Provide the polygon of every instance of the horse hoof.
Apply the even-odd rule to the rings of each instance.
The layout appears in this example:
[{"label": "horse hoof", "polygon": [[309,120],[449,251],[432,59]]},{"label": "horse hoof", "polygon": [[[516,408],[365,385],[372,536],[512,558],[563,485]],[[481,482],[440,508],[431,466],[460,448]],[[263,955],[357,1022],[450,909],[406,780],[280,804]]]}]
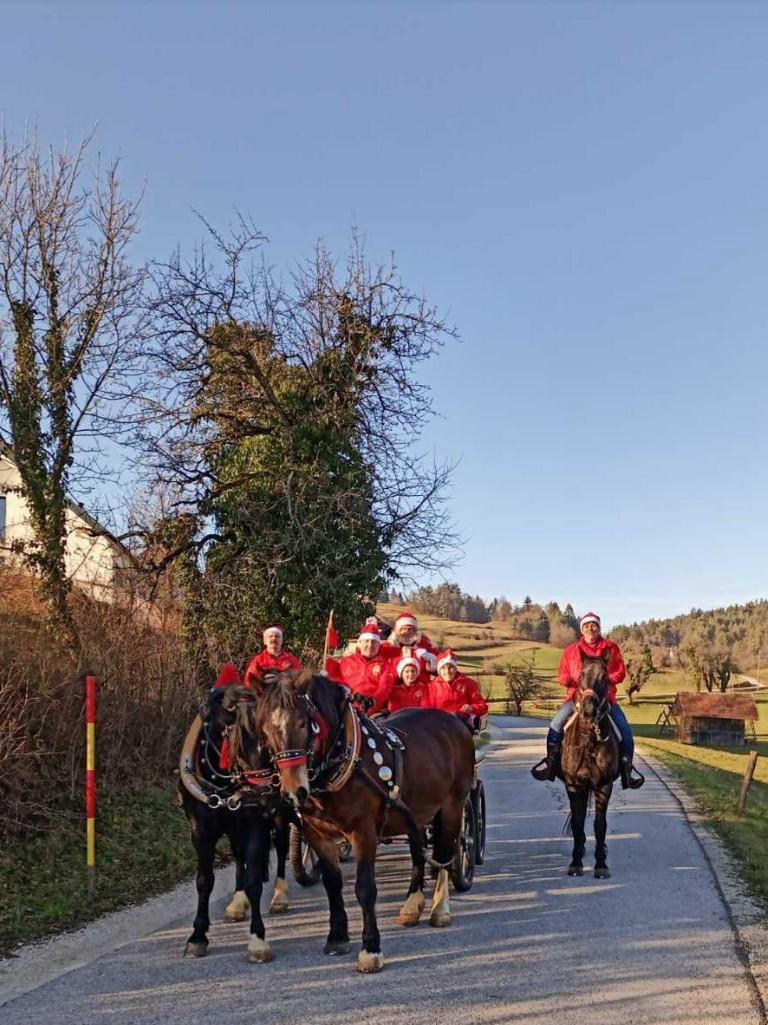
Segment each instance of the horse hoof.
[{"label": "horse hoof", "polygon": [[204,941],[200,943],[194,943],[190,941],[186,943],[183,953],[183,957],[189,957],[200,958],[207,955],[208,943]]},{"label": "horse hoof", "polygon": [[611,874],[609,869],[606,865],[602,867],[596,867],[594,871],[594,877],[600,879],[605,879],[610,878]]},{"label": "horse hoof", "polygon": [[425,900],[423,894],[419,892],[411,894],[406,900],[400,911],[397,922],[400,926],[410,927],[418,925],[422,913],[425,905]]},{"label": "horse hoof", "polygon": [[232,909],[226,908],[224,913],[223,920],[226,922],[240,922],[245,921],[248,916],[248,911],[237,908]]},{"label": "horse hoof", "polygon": [[583,876],[584,870],[582,865],[571,864],[568,869],[568,876]]},{"label": "horse hoof", "polygon": [[332,956],[348,954],[351,948],[351,944],[349,940],[328,940],[323,949],[324,954]]},{"label": "horse hoof", "polygon": [[420,916],[411,914],[407,914],[401,913],[398,917],[397,924],[404,927],[413,927],[418,925],[420,920]]},{"label": "horse hoof", "polygon": [[375,953],[371,953],[361,950],[358,955],[357,964],[357,971],[363,973],[376,973],[381,971],[384,966],[384,958],[381,952]]},{"label": "horse hoof", "polygon": [[252,963],[267,963],[273,961],[273,953],[269,944],[264,940],[262,940],[257,937],[251,936],[248,946],[248,961]]},{"label": "horse hoof", "polygon": [[272,901],[269,906],[268,911],[269,914],[276,914],[287,913],[289,910],[289,905],[288,901]]},{"label": "horse hoof", "polygon": [[429,923],[431,927],[441,928],[451,926],[451,915],[445,913],[433,912],[430,917]]}]

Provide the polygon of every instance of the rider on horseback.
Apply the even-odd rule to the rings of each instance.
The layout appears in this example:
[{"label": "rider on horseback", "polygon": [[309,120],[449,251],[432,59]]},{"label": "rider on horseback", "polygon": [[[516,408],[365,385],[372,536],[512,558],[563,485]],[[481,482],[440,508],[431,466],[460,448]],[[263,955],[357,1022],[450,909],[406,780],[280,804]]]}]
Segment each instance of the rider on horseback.
[{"label": "rider on horseback", "polygon": [[575,708],[573,699],[577,688],[582,665],[582,658],[606,658],[609,689],[610,717],[620,733],[620,772],[623,788],[639,789],[644,782],[643,778],[633,772],[634,743],[631,729],[622,709],[617,703],[616,692],[618,684],[622,682],[626,673],[621,651],[616,643],[602,636],[600,620],[596,613],[590,612],[580,619],[581,639],[565,648],[562,656],[558,676],[560,684],[567,688],[565,701],[552,720],[547,739],[547,756],[531,769],[531,773],[536,780],[556,780],[560,750],[564,728]]}]

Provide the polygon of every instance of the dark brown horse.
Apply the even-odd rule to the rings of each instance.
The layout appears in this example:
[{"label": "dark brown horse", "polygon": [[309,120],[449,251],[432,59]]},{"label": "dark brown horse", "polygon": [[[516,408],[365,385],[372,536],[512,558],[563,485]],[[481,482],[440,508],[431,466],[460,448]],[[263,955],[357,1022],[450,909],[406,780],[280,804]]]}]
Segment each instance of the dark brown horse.
[{"label": "dark brown horse", "polygon": [[576,712],[565,731],[561,755],[561,770],[570,802],[570,825],[574,840],[571,863],[568,869],[568,875],[582,876],[583,872],[583,859],[586,841],[585,822],[591,795],[594,795],[595,813],[595,878],[608,878],[610,874],[606,861],[607,808],[619,767],[619,748],[613,725],[610,720],[608,696],[609,684],[606,665],[602,658],[592,659],[584,658],[577,692],[574,698]]},{"label": "dark brown horse", "polygon": [[253,704],[254,692],[239,686],[213,690],[188,733],[180,759],[180,801],[189,821],[198,864],[196,881],[198,904],[192,932],[185,946],[184,956],[203,957],[208,950],[209,901],[214,882],[214,856],[217,843],[224,836],[228,837],[236,866],[236,891],[225,912],[225,921],[243,921],[250,915],[249,960],[259,962],[272,960],[271,950],[267,942],[260,907],[263,883],[267,877],[271,839],[273,835],[277,856],[277,873],[269,911],[275,913],[288,911],[288,891],[285,874],[289,837],[288,816],[294,815],[280,800],[272,782],[272,768],[263,769],[264,757],[248,737],[239,746],[247,749],[249,765],[260,771],[243,774],[234,763],[223,764],[222,753],[225,740],[236,727],[236,710],[241,702]]},{"label": "dark brown horse", "polygon": [[[283,793],[299,807],[305,835],[318,854],[330,911],[330,927],[324,950],[329,954],[347,953],[350,943],[337,850],[339,833],[351,843],[356,862],[355,892],[363,914],[362,948],[356,961],[359,972],[379,972],[384,964],[376,915],[375,861],[379,839],[407,834],[412,860],[411,881],[399,920],[402,925],[416,925],[424,907],[423,887],[425,860],[422,836],[424,828],[433,821],[433,863],[438,869],[430,920],[432,926],[450,925],[447,866],[451,862],[462,823],[464,804],[474,779],[474,745],[470,734],[459,718],[440,711],[407,709],[388,717],[385,728],[358,716],[350,704],[348,691],[322,676],[306,672],[282,675],[267,686],[256,708],[252,728],[261,734],[279,772]],[[242,719],[251,719],[253,710],[244,705],[239,712]],[[400,751],[397,737],[405,743]]]}]

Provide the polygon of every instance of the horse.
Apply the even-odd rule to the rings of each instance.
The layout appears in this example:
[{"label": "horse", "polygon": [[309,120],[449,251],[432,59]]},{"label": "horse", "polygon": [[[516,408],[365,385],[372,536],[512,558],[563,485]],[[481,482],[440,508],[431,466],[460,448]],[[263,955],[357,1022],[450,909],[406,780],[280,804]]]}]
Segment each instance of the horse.
[{"label": "horse", "polygon": [[[265,931],[260,909],[263,882],[267,879],[271,836],[273,829],[277,861],[277,874],[268,913],[287,912],[289,907],[285,868],[289,843],[289,809],[279,799],[273,786],[271,769],[243,773],[232,759],[226,765],[225,743],[236,729],[236,709],[242,702],[253,703],[254,697],[252,690],[237,685],[213,690],[189,730],[180,757],[179,801],[191,826],[191,838],[197,857],[197,909],[192,932],[184,947],[184,957],[203,957],[208,951],[209,901],[214,883],[214,856],[216,845],[223,836],[228,836],[236,867],[236,890],[224,914],[225,921],[245,921],[250,908],[250,932],[247,958],[254,963],[272,961],[271,949],[265,938]],[[258,750],[252,748],[249,761],[260,767],[264,758]]]},{"label": "horse", "polygon": [[576,711],[566,728],[561,749],[560,774],[565,783],[570,805],[570,827],[574,840],[571,862],[568,869],[568,876],[583,876],[583,858],[585,847],[585,821],[591,796],[594,795],[595,811],[594,827],[596,843],[594,877],[603,879],[611,876],[606,860],[607,809],[615,780],[619,771],[619,746],[615,729],[609,717],[608,691],[609,687],[606,662],[601,658],[584,658],[574,702]]},{"label": "horse", "polygon": [[248,729],[261,734],[280,776],[282,791],[299,809],[305,835],[317,853],[329,904],[329,930],[324,949],[325,954],[345,954],[351,949],[337,851],[339,833],[351,844],[356,863],[355,893],[363,914],[362,946],[357,959],[358,972],[378,973],[384,966],[376,915],[375,863],[379,839],[407,834],[412,863],[410,884],[398,920],[404,926],[417,925],[425,904],[423,890],[425,863],[423,832],[433,822],[433,867],[438,869],[429,924],[438,928],[451,925],[447,867],[451,863],[461,827],[465,801],[473,782],[475,759],[472,735],[457,717],[438,710],[405,709],[388,717],[384,727],[359,715],[352,706],[348,690],[308,670],[298,673],[285,673],[268,684],[256,707],[240,706],[238,716],[249,723]]}]

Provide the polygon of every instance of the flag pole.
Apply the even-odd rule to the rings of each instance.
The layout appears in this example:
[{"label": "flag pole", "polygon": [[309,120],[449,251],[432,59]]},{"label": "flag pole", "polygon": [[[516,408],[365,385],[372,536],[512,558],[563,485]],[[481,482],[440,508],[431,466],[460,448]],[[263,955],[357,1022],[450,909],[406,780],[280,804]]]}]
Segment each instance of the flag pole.
[{"label": "flag pole", "polygon": [[329,614],[325,637],[323,655],[321,669],[324,671],[328,655],[329,645],[329,634],[333,627],[334,611],[333,608]]}]

